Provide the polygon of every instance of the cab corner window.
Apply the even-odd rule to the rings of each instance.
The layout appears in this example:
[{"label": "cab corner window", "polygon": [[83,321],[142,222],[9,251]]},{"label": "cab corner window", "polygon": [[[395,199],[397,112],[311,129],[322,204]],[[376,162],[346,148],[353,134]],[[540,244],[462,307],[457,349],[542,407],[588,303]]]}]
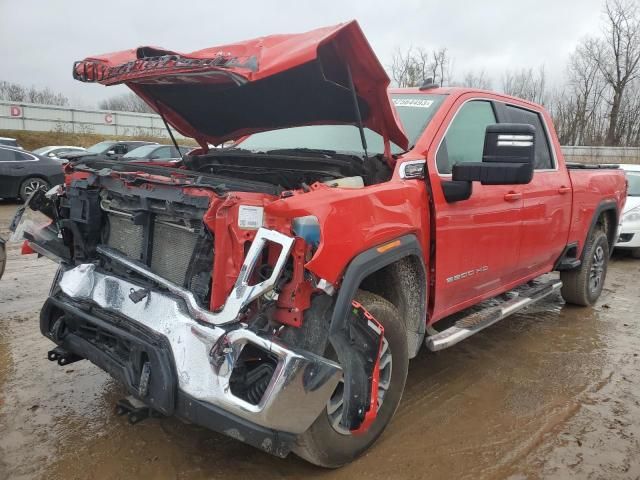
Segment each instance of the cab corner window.
[{"label": "cab corner window", "polygon": [[441,174],[451,174],[453,165],[458,163],[471,162],[481,162],[484,144],[486,127],[496,123],[496,119],[491,102],[480,100],[474,100],[466,103],[462,106],[453,119],[436,155],[437,170]]}]

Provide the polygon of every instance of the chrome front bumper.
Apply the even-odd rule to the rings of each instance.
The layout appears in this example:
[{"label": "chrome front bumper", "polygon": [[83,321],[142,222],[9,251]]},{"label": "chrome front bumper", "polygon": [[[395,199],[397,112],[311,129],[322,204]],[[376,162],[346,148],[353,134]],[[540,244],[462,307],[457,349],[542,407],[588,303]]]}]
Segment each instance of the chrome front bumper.
[{"label": "chrome front bumper", "polygon": [[[307,430],[324,408],[343,373],[338,364],[309,352],[296,350],[282,343],[276,338],[266,338],[236,323],[233,329],[204,323],[195,319],[187,302],[175,292],[167,293],[152,290],[137,304],[129,298],[131,292],[138,290],[142,287],[121,278],[99,272],[93,264],[84,264],[60,273],[57,278],[57,285],[66,296],[76,301],[88,302],[104,310],[145,326],[166,338],[172,351],[180,390],[198,400],[209,403],[258,425],[280,431],[298,434]],[[246,344],[252,344],[275,355],[278,360],[275,372],[261,401],[256,406],[232,394],[229,379],[243,348]]]}]

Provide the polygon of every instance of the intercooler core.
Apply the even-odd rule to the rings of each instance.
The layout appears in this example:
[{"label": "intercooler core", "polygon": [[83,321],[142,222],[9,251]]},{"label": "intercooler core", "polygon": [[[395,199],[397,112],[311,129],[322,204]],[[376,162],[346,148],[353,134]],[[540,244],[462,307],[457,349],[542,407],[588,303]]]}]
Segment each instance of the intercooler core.
[{"label": "intercooler core", "polygon": [[108,246],[118,250],[131,258],[147,264],[153,272],[180,286],[187,286],[187,274],[199,237],[199,228],[189,227],[160,220],[152,217],[149,222],[135,222],[133,216],[127,213],[117,213],[109,212],[107,216],[109,223],[108,235],[106,241]]}]

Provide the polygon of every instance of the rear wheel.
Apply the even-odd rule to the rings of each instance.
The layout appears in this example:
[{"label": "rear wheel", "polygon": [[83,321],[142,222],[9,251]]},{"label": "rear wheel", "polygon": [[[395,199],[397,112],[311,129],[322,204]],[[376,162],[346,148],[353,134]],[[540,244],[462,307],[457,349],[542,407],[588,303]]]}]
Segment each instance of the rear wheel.
[{"label": "rear wheel", "polygon": [[640,248],[635,248],[631,250],[631,254],[632,258],[640,259]]},{"label": "rear wheel", "polygon": [[[340,425],[343,401],[343,382],[339,383],[327,404],[326,408],[307,431],[299,436],[293,451],[302,458],[316,465],[328,468],[336,468],[351,462],[365,451],[376,441],[392,418],[400,402],[404,388],[408,369],[408,353],[406,329],[395,306],[378,295],[359,290],[355,299],[384,326],[383,347],[380,356],[380,379],[378,393],[378,410],[376,418],[368,430],[364,434],[355,435]],[[325,353],[327,357],[335,356],[330,345]]]},{"label": "rear wheel", "polygon": [[603,231],[597,230],[592,234],[585,247],[582,264],[578,269],[567,271],[563,271],[559,274],[563,283],[561,292],[564,299],[567,303],[583,306],[588,306],[594,304],[601,294],[606,277],[609,258],[609,246],[607,237]]},{"label": "rear wheel", "polygon": [[20,196],[23,201],[27,200],[31,194],[37,190],[41,190],[45,191],[49,190],[50,186],[48,182],[42,178],[36,177],[30,177],[23,181],[20,188]]}]

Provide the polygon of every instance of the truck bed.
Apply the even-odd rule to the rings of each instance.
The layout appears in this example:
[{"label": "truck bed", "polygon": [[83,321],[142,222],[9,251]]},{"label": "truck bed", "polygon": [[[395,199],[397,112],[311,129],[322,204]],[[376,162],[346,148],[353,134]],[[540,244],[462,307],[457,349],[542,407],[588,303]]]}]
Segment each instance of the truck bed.
[{"label": "truck bed", "polygon": [[[613,203],[617,205],[616,211],[621,212],[626,198],[627,187],[624,171],[618,168],[618,165],[592,165],[571,163],[567,165],[573,191],[573,204],[568,244],[576,243],[578,247],[577,255],[580,256],[588,232],[597,210]],[[607,232],[611,237],[612,242],[616,231]],[[615,218],[615,226],[620,219]]]}]

